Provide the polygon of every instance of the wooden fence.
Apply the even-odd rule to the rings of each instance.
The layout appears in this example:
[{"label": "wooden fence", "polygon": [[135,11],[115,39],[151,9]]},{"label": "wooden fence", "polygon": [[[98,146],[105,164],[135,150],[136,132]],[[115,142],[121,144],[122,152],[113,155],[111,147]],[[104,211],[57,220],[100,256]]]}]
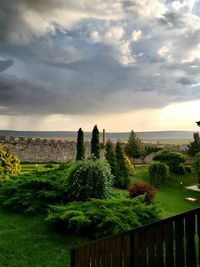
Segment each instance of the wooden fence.
[{"label": "wooden fence", "polygon": [[71,267],[196,267],[200,266],[200,208],[197,208],[182,214],[130,231],[114,236],[90,242],[82,246],[75,248],[71,251]]}]

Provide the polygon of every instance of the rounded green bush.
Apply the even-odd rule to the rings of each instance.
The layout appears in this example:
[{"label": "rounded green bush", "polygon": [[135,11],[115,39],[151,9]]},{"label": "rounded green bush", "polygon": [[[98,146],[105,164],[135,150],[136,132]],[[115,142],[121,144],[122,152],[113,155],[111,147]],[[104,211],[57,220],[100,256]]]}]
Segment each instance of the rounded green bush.
[{"label": "rounded green bush", "polygon": [[109,197],[111,193],[113,177],[111,173],[109,165],[107,161],[99,160],[84,160],[86,161],[81,161],[77,163],[75,167],[72,171],[67,180],[67,190],[68,196],[70,200],[77,200],[84,201],[90,198],[104,198]]},{"label": "rounded green bush", "polygon": [[149,179],[151,184],[159,186],[158,185],[166,184],[165,183],[167,182],[169,175],[169,167],[164,163],[158,162],[154,162],[156,163],[152,163],[149,167]]}]

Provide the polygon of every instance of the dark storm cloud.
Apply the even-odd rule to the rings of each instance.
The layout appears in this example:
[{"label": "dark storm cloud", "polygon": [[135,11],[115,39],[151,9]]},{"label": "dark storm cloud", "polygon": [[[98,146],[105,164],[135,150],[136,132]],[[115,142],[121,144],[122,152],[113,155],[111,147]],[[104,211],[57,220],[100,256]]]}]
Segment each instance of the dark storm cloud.
[{"label": "dark storm cloud", "polygon": [[14,61],[9,59],[10,60],[0,60],[0,72],[2,72],[6,70],[14,64]]},{"label": "dark storm cloud", "polygon": [[[199,59],[197,58],[189,62],[183,62],[198,45],[200,41],[200,31],[197,26],[193,31],[179,12],[175,13],[170,8],[157,17],[152,18],[152,14],[155,10],[146,10],[149,6],[144,4],[140,7],[141,1],[128,1],[128,9],[144,11],[141,15],[134,16],[130,13],[125,13],[123,18],[116,20],[102,16],[102,12],[110,11],[116,1],[103,1],[96,0],[95,4],[90,1],[58,1],[42,0],[38,1],[22,0],[11,1],[3,0],[0,4],[0,56],[10,60],[0,60],[0,84],[0,105],[6,108],[1,111],[8,114],[82,114],[121,111],[151,107],[160,108],[172,102],[191,100],[194,96],[194,90],[190,90],[192,85],[199,82]],[[58,22],[63,11],[79,11],[84,16],[81,20],[77,14],[77,20],[69,27],[65,27]],[[160,5],[160,1],[151,0],[149,5]],[[105,10],[100,9],[104,3]],[[69,20],[66,14],[65,21]]]}]

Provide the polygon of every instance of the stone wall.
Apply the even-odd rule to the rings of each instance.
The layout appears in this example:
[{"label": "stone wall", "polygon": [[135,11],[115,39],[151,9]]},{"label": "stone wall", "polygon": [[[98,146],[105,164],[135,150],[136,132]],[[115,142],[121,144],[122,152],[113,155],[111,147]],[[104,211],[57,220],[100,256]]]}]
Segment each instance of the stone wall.
[{"label": "stone wall", "polygon": [[[39,162],[61,162],[73,159],[75,159],[76,155],[76,142],[72,141],[63,140],[45,139],[36,138],[34,139],[21,137],[17,138],[10,136],[11,137],[0,136],[0,144],[2,144],[4,148],[8,148],[15,154],[20,158],[21,162],[32,162],[34,163]],[[86,154],[87,158],[90,154],[90,142],[85,142]]]}]

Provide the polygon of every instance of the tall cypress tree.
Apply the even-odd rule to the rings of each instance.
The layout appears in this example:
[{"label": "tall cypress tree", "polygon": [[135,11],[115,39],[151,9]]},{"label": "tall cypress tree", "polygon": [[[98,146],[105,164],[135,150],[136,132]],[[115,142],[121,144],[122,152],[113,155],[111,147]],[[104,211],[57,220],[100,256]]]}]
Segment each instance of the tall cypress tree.
[{"label": "tall cypress tree", "polygon": [[97,159],[101,158],[100,157],[100,146],[99,135],[99,131],[97,127],[97,125],[95,125],[92,132],[91,147],[91,152],[92,156],[93,156]]},{"label": "tall cypress tree", "polygon": [[78,130],[77,141],[77,151],[76,158],[77,162],[78,160],[82,160],[85,159],[85,153],[84,138],[84,134],[81,128]]}]

